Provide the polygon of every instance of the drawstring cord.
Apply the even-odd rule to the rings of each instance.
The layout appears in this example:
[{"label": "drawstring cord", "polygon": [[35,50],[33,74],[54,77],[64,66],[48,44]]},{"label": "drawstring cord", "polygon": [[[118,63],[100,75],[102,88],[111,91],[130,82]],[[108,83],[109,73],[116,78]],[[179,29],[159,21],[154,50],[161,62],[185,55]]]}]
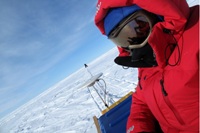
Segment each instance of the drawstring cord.
[{"label": "drawstring cord", "polygon": [[[164,53],[166,61],[166,65],[172,66],[176,66],[180,61],[180,58],[181,54],[180,49],[177,42],[175,38],[171,32],[171,31],[167,29],[163,29],[163,32],[168,34],[172,36],[172,37],[175,42],[174,44],[168,44],[165,49]],[[170,56],[168,58],[167,55],[167,49],[170,48],[170,50],[171,54],[169,55],[171,55],[174,50],[177,46],[178,54],[178,59],[174,64],[170,64],[169,61]]]}]

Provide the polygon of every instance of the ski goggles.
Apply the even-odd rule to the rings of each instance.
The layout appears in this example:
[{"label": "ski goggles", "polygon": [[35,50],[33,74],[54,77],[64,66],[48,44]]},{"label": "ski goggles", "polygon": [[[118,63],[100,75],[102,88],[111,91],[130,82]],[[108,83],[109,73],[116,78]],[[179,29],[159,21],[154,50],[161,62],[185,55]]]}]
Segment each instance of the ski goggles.
[{"label": "ski goggles", "polygon": [[118,46],[123,47],[121,48],[131,49],[140,48],[147,44],[149,36],[150,36],[153,24],[155,23],[153,19],[150,18],[148,13],[143,10],[138,10],[140,11],[137,11],[125,19],[121,22],[114,28],[108,36],[108,38],[112,41]]}]

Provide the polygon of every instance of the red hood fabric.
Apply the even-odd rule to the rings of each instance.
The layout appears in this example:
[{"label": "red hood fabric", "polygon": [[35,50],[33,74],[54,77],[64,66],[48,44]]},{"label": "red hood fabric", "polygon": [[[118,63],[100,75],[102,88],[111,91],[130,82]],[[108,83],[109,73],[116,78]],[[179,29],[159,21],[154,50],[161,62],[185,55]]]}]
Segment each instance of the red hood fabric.
[{"label": "red hood fabric", "polygon": [[[152,125],[154,117],[158,120],[162,128],[165,133],[194,133],[199,132],[199,7],[190,8],[185,0],[113,0],[99,0],[97,6],[97,10],[95,18],[95,23],[103,35],[104,33],[104,24],[103,20],[110,8],[125,6],[135,4],[148,11],[164,17],[164,21],[158,23],[153,27],[151,36],[148,41],[154,51],[158,65],[157,67],[149,68],[140,68],[138,77],[139,77],[138,85],[134,94],[131,109],[131,114],[128,120],[127,128],[131,129],[130,133],[141,132],[147,131],[148,132],[153,132],[154,128]],[[171,44],[175,44],[177,45],[173,52],[169,51]],[[123,51],[120,56],[129,56],[122,50],[118,51]],[[165,62],[167,58],[168,63]],[[134,130],[132,131],[133,126],[134,126]]]},{"label": "red hood fabric", "polygon": [[[157,23],[153,28],[153,30],[151,35],[148,41],[155,53],[157,62],[160,67],[162,68],[166,66],[166,57],[168,58],[171,54],[171,52],[169,51],[166,52],[165,50],[168,44],[171,43],[170,44],[178,42],[178,41],[182,35],[184,29],[189,15],[189,7],[186,1],[184,0],[122,0],[118,1],[114,0],[99,0],[97,4],[97,9],[95,17],[95,23],[101,32],[101,33],[105,35],[104,26],[104,18],[109,10],[110,9],[115,7],[119,7],[128,6],[135,4],[141,7],[141,8],[153,13],[164,17],[164,21],[162,22]],[[170,30],[171,34],[173,34],[173,36],[163,32],[164,28]],[[175,41],[174,39],[175,36]]]},{"label": "red hood fabric", "polygon": [[178,0],[122,0],[118,1],[114,0],[98,0],[97,7],[97,9],[95,17],[95,23],[99,29],[102,33],[103,34],[105,34],[104,27],[104,18],[109,10],[110,9],[115,7],[119,7],[128,6],[135,4],[141,7],[141,8],[158,15],[164,16],[164,20],[166,20],[159,25],[161,25],[165,28],[169,29],[175,32],[179,32],[184,29],[184,27],[187,21],[187,19],[189,15],[189,9],[188,5],[186,1]]}]

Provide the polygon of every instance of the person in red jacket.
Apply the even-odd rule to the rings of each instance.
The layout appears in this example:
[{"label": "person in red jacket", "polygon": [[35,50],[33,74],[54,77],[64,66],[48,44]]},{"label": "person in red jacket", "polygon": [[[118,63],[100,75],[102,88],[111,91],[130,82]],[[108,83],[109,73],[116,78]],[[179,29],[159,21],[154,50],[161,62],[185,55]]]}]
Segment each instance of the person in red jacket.
[{"label": "person in red jacket", "polygon": [[156,126],[155,121],[157,120],[161,128],[164,133],[195,133],[199,132],[199,6],[189,7],[186,0],[114,0],[99,0],[97,4],[97,11],[95,17],[95,23],[103,35],[105,35],[117,45],[120,53],[118,57],[116,57],[115,62],[119,65],[138,68],[138,86],[132,96],[132,102],[130,114],[127,123],[127,133],[145,133],[156,132]]}]

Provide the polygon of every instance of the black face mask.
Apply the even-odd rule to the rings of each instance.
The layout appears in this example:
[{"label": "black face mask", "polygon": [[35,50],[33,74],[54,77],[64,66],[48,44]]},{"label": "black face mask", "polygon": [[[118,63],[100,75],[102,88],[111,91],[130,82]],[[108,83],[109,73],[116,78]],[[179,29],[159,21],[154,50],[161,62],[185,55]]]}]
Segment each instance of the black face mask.
[{"label": "black face mask", "polygon": [[151,47],[149,44],[146,44],[144,47],[140,48],[133,49],[131,50],[132,54],[131,56],[119,57],[115,58],[114,62],[119,65],[129,67],[135,67],[139,68],[146,67],[152,67],[157,66],[157,62],[156,61],[155,56]]}]

